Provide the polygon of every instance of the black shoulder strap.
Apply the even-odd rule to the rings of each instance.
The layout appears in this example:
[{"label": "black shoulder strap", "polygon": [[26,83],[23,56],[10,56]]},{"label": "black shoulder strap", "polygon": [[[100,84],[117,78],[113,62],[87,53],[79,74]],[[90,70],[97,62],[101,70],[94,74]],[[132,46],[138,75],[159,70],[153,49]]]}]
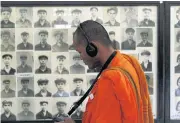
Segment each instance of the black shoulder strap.
[{"label": "black shoulder strap", "polygon": [[68,113],[69,116],[74,112],[85,99],[87,97],[94,86],[102,72],[106,69],[109,64],[115,56],[117,52],[115,51],[114,51],[103,66],[100,72],[95,79],[93,83],[83,96],[84,97],[81,97],[78,101],[74,103],[74,105]]}]

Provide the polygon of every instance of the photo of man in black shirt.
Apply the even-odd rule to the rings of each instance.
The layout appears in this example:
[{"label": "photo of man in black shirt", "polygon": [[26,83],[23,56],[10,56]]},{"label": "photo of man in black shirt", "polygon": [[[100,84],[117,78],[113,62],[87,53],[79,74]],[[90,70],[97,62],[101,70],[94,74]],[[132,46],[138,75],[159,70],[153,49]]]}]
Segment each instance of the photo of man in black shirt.
[{"label": "photo of man in black shirt", "polygon": [[51,73],[51,69],[47,67],[48,57],[45,55],[41,55],[37,58],[39,59],[39,63],[40,65],[38,69],[36,69],[35,73],[40,74],[50,74]]},{"label": "photo of man in black shirt", "polygon": [[4,110],[4,113],[1,114],[1,121],[16,121],[16,117],[11,111],[12,105],[12,101],[8,101],[4,100],[2,103],[2,106]]},{"label": "photo of man in black shirt", "polygon": [[2,17],[1,24],[1,28],[15,28],[15,26],[14,22],[12,22],[9,20],[11,16],[12,10],[10,7],[1,7],[1,19]]},{"label": "photo of man in black shirt", "polygon": [[2,57],[3,63],[4,61],[4,66],[6,66],[2,69],[1,70],[1,75],[14,75],[16,71],[15,69],[11,67],[11,64],[13,56],[10,54],[4,54]]},{"label": "photo of man in black shirt", "polygon": [[43,27],[51,27],[50,23],[48,22],[46,18],[47,18],[47,11],[44,9],[40,9],[37,11],[38,17],[39,15],[39,19],[36,23],[35,21],[34,27],[36,28]]}]

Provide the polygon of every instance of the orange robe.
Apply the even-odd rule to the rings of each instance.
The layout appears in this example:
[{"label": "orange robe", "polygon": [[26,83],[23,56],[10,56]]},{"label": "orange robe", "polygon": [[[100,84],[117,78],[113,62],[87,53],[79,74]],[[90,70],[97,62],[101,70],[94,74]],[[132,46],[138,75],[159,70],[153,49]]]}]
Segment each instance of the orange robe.
[{"label": "orange robe", "polygon": [[[121,54],[118,50],[116,55],[108,66],[108,68],[102,72],[102,73],[91,92],[87,103],[85,112],[83,116],[82,123],[154,123],[150,101],[149,96],[148,88],[144,73],[136,59],[126,55],[122,54]],[[136,100],[136,95],[130,82],[129,81],[128,77],[119,70],[114,70],[110,69],[113,67],[120,67],[124,69],[130,73],[132,77],[135,82],[138,92],[140,108],[139,106],[139,116],[138,113],[138,106]]]}]

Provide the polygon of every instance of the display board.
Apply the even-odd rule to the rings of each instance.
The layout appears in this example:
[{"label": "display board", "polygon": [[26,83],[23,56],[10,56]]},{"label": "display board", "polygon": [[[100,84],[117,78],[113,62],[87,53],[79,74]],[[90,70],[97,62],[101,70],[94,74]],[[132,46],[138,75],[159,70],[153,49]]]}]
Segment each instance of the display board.
[{"label": "display board", "polygon": [[[157,116],[158,75],[158,53],[157,49],[158,45],[158,8],[156,5],[128,6],[51,6],[35,6],[17,6],[2,7],[1,10],[1,66],[1,100],[2,104],[1,117],[1,121],[21,121],[28,120],[32,121],[37,120],[51,120],[53,116],[57,116],[68,112],[73,103],[79,99],[91,85],[91,83],[99,71],[95,69],[90,69],[84,64],[79,55],[74,49],[72,45],[72,34],[76,29],[80,22],[91,19],[100,23],[104,26],[107,31],[115,49],[127,54],[135,56],[139,61],[146,75],[153,111],[153,115],[156,120]],[[83,103],[75,112],[71,117],[76,120],[81,118],[84,111],[87,100]]]},{"label": "display board", "polygon": [[180,16],[180,6],[171,6],[170,9],[170,43],[171,41],[170,46],[171,44],[170,51],[171,56],[170,63],[170,76],[171,80],[170,93],[170,119],[174,120],[176,119],[180,120],[180,93],[179,95],[180,89],[180,84],[179,86],[180,80],[180,22],[179,24]]}]

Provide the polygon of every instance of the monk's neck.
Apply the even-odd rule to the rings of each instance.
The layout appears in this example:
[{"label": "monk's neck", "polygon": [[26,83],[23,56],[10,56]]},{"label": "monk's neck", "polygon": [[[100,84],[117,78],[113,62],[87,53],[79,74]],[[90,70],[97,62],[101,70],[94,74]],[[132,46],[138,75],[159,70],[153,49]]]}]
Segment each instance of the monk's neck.
[{"label": "monk's neck", "polygon": [[100,55],[100,61],[102,66],[105,64],[108,59],[112,54],[115,50],[111,48],[106,51],[104,51],[100,52],[101,57]]}]

